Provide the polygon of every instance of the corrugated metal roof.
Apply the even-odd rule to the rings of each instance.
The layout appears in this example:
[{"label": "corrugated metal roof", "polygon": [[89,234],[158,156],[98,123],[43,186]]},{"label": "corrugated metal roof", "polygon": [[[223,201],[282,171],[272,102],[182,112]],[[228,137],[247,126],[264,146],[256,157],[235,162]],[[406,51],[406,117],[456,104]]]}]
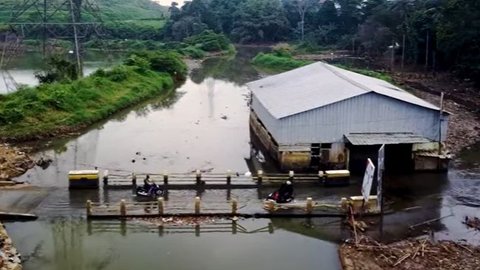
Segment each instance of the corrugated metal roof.
[{"label": "corrugated metal roof", "polygon": [[410,133],[351,133],[345,136],[348,141],[354,145],[371,145],[394,144],[400,144],[423,143],[428,143],[433,141],[428,139],[421,136]]},{"label": "corrugated metal roof", "polygon": [[274,117],[278,119],[328,105],[343,100],[368,93],[373,92],[423,107],[435,110],[439,110],[439,108],[385,81],[346,70],[321,62],[318,62],[296,69],[248,83],[248,87],[261,103]]}]

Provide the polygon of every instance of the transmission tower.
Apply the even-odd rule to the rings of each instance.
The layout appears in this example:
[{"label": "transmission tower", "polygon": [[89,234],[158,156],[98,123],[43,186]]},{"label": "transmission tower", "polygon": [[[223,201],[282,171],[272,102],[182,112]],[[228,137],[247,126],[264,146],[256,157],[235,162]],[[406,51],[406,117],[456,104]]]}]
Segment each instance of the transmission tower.
[{"label": "transmission tower", "polygon": [[[101,40],[102,36],[103,21],[101,19],[99,6],[95,0],[17,0],[12,10],[8,24],[11,32],[17,36],[18,43],[25,39],[34,39],[41,40],[42,50],[44,57],[57,50],[63,46],[57,46],[59,42],[66,41],[71,42],[73,48],[68,52],[73,55],[79,77],[83,75],[83,43],[90,38],[95,37]],[[6,60],[14,56],[16,49],[19,45],[6,44],[3,51]],[[8,62],[3,62],[3,66],[0,64],[0,69],[4,69]]]}]

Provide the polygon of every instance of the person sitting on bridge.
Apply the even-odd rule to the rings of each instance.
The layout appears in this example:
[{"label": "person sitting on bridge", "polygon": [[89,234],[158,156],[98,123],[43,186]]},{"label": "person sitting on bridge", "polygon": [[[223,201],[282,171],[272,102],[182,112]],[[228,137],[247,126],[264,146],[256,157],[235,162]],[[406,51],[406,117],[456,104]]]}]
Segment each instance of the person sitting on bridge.
[{"label": "person sitting on bridge", "polygon": [[150,181],[150,176],[147,174],[144,180],[144,190],[148,192],[149,192],[150,188],[152,187],[153,183],[154,182]]},{"label": "person sitting on bridge", "polygon": [[286,202],[292,199],[293,197],[293,192],[294,192],[292,183],[291,181],[287,181],[281,185],[278,191],[279,196],[278,197],[277,202],[281,203]]}]

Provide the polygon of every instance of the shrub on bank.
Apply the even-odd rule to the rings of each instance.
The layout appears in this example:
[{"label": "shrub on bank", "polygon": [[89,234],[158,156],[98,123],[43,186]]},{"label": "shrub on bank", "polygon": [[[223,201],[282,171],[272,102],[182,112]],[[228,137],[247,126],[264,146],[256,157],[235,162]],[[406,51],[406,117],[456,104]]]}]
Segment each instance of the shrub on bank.
[{"label": "shrub on bank", "polygon": [[38,87],[25,87],[13,93],[5,95],[0,95],[0,137],[7,139],[30,139],[44,135],[53,134],[57,131],[67,129],[75,129],[99,121],[120,110],[147,98],[155,96],[172,88],[175,79],[184,79],[186,74],[186,67],[177,53],[165,52],[157,52],[155,53],[137,54],[129,58],[123,65],[119,65],[109,70],[99,70],[87,77],[69,82],[59,82],[39,85]]},{"label": "shrub on bank", "polygon": [[259,67],[264,68],[271,70],[278,71],[286,71],[300,67],[311,63],[310,61],[300,60],[295,59],[290,56],[286,55],[286,53],[282,51],[281,53],[260,53],[255,56],[252,61],[253,64]]}]

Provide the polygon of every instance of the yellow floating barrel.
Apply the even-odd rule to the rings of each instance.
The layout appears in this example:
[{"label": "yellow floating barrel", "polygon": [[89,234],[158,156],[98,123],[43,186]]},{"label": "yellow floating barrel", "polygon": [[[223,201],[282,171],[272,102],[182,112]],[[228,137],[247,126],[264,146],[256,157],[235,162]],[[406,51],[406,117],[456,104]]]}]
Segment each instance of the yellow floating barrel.
[{"label": "yellow floating barrel", "polygon": [[98,188],[99,186],[99,171],[97,170],[72,170],[74,171],[69,171],[68,177],[69,183],[69,188]]},{"label": "yellow floating barrel", "polygon": [[329,185],[333,186],[340,185],[349,185],[350,174],[350,170],[327,170],[323,175],[325,179],[325,185]]}]

